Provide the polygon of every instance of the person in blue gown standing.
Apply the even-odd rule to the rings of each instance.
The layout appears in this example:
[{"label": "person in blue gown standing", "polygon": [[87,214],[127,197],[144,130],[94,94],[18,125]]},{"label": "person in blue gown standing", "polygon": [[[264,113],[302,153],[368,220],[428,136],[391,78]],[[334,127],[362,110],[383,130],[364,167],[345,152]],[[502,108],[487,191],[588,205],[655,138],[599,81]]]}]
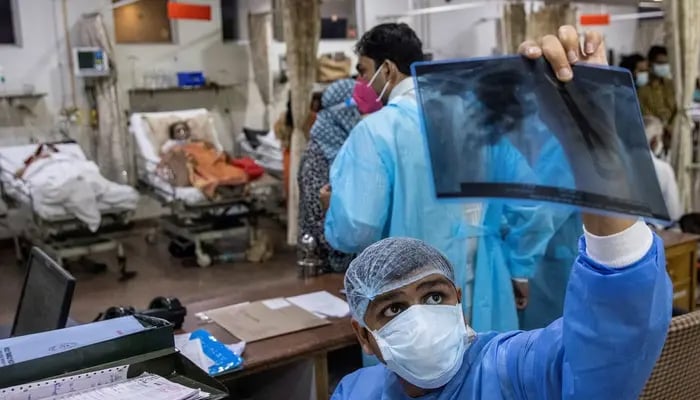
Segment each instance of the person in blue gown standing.
[{"label": "person in blue gown standing", "polygon": [[[464,312],[474,320],[476,331],[517,329],[518,325],[513,279],[527,279],[534,274],[535,259],[544,253],[546,243],[552,232],[551,221],[546,214],[536,212],[538,207],[521,207],[497,201],[486,202],[480,222],[468,223],[463,204],[446,204],[436,199],[425,137],[421,131],[414,83],[410,75],[410,63],[423,60],[422,44],[415,34],[406,24],[382,24],[367,32],[357,44],[359,84],[364,82],[374,90],[376,97],[373,101],[386,104],[382,109],[368,116],[355,127],[334,160],[330,174],[329,206],[325,219],[325,238],[334,249],[347,253],[358,253],[376,241],[389,237],[404,236],[423,240],[443,252],[455,267],[457,285],[462,289]],[[490,168],[494,180],[523,181],[529,179],[528,166],[519,152],[505,140],[487,147],[483,155],[484,162],[500,162],[508,168]],[[470,253],[468,243],[473,237],[478,239],[478,257]],[[474,280],[474,308],[469,288]],[[503,223],[508,224],[508,234],[502,235]],[[460,166],[457,171],[468,169]]]}]

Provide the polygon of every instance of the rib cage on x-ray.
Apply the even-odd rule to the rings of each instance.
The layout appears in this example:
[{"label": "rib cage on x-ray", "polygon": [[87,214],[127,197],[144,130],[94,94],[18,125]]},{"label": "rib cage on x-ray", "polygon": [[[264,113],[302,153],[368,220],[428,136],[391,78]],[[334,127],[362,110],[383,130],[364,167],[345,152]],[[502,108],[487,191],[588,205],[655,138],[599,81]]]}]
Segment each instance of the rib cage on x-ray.
[{"label": "rib cage on x-ray", "polygon": [[662,220],[669,217],[659,188],[645,135],[632,78],[629,73],[613,68],[574,65],[574,81],[564,84],[558,81],[548,65],[542,60],[534,62],[517,57],[504,57],[496,60],[488,59],[424,63],[414,65],[417,87],[417,96],[430,156],[437,196],[443,198],[495,197],[553,202],[616,213],[639,215]]}]

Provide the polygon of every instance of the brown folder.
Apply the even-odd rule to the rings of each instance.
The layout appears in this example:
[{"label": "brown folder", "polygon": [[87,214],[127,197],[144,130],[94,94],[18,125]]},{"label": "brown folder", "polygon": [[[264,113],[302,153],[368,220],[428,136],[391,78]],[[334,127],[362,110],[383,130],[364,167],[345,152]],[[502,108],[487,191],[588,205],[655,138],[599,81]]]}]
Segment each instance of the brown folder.
[{"label": "brown folder", "polygon": [[206,315],[234,336],[249,343],[273,337],[330,324],[329,322],[313,314],[282,299],[268,300],[234,305],[208,311]]}]

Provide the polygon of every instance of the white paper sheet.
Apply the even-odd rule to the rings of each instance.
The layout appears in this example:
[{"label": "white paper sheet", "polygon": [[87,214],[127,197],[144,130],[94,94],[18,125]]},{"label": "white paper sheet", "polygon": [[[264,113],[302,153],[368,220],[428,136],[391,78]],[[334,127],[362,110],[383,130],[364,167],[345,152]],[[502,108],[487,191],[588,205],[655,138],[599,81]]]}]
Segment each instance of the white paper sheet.
[{"label": "white paper sheet", "polygon": [[0,389],[0,400],[30,400],[52,398],[67,394],[90,389],[123,381],[127,378],[128,365],[73,376],[64,378],[60,378],[2,389]]},{"label": "white paper sheet", "polygon": [[0,340],[0,367],[47,356],[67,351],[142,331],[145,329],[141,323],[132,316],[107,320],[63,329],[16,337]]},{"label": "white paper sheet", "polygon": [[263,305],[267,307],[272,310],[275,310],[291,306],[289,302],[283,298],[274,298],[276,299],[271,299],[262,301]]},{"label": "white paper sheet", "polygon": [[343,300],[325,291],[319,291],[297,296],[285,298],[291,303],[322,318],[331,317],[340,318],[350,315],[349,305]]}]

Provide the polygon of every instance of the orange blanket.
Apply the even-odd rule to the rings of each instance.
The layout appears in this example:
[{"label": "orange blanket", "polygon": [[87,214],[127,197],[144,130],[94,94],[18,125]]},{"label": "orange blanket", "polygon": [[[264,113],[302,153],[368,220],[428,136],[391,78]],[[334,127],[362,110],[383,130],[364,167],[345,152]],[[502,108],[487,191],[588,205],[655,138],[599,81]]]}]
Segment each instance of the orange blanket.
[{"label": "orange blanket", "polygon": [[230,164],[228,157],[224,152],[220,152],[212,145],[205,142],[198,141],[177,146],[163,155],[160,167],[166,169],[169,180],[176,186],[192,186],[200,189],[207,198],[215,198],[217,189],[221,186],[235,186],[247,183],[247,176],[243,170]]}]

